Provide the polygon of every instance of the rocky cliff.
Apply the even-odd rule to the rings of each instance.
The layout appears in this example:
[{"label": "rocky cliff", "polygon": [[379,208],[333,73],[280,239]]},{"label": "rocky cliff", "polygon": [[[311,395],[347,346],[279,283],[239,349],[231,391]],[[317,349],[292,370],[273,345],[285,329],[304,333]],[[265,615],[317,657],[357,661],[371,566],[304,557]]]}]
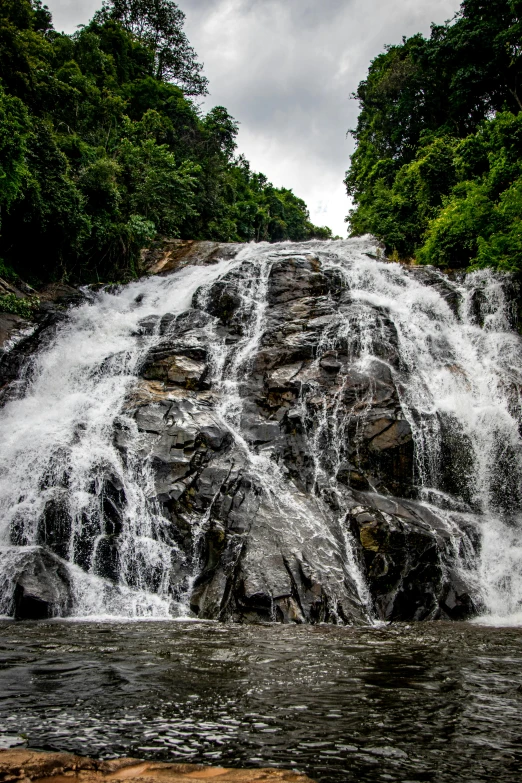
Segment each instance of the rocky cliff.
[{"label": "rocky cliff", "polygon": [[[12,609],[19,617],[71,613],[79,594],[67,563],[103,581],[105,593],[116,587],[162,596],[173,614],[189,610],[200,618],[243,621],[320,622],[365,622],[372,617],[385,620],[463,619],[479,609],[484,598],[477,586],[477,567],[481,554],[481,510],[473,496],[475,457],[458,422],[444,435],[449,413],[427,404],[429,390],[420,392],[419,364],[441,371],[465,393],[472,380],[441,332],[441,325],[463,323],[463,311],[481,310],[467,319],[475,330],[483,329],[484,310],[463,284],[430,269],[400,268],[371,258],[379,250],[364,240],[343,243],[340,257],[334,243],[270,246],[258,251],[209,243],[167,243],[145,258],[152,272],[183,286],[193,266],[221,271],[195,290],[189,306],[176,311],[147,312],[147,291],[136,293],[131,304],[137,313],[132,333],[136,356],[134,378],[110,423],[115,466],[98,467],[87,490],[95,500],[96,514],[84,510],[78,525],[63,499],[72,471],[54,472],[57,492],[48,492],[29,539],[23,518],[10,521],[10,541],[25,552],[8,576],[14,586]],[[13,348],[0,365],[6,383],[17,373],[38,341],[33,335]],[[422,311],[422,320],[408,324],[393,311],[401,290],[411,312]],[[128,533],[131,506],[155,520],[144,529]],[[121,373],[122,354],[109,356],[97,373]],[[52,345],[56,313],[38,330],[39,340]],[[421,342],[431,344],[429,357],[410,353]],[[146,513],[130,498],[141,485]],[[380,287],[389,285],[388,301]],[[510,394],[519,386],[513,377]]]}]

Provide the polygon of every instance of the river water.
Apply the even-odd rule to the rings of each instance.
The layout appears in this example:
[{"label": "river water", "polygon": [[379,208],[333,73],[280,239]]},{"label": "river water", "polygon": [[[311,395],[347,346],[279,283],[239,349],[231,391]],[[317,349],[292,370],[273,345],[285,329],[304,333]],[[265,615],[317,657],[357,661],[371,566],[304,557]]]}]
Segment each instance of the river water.
[{"label": "river water", "polygon": [[441,623],[355,628],[266,625],[246,626],[188,622],[96,623],[18,623],[0,622],[0,736],[5,745],[23,733],[29,747],[72,751],[103,757],[127,755],[157,760],[185,761],[241,767],[274,765],[302,770],[321,783],[364,781],[516,783],[522,778],[522,628]]}]

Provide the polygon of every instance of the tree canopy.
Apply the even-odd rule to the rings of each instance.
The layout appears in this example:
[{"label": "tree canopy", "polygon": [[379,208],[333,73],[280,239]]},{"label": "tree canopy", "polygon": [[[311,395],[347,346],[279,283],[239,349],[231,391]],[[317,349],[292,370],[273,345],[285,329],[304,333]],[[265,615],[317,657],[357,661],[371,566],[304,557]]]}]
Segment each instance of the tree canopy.
[{"label": "tree canopy", "polygon": [[287,189],[273,187],[263,175],[253,172],[245,159],[236,157],[237,123],[222,106],[203,113],[193,99],[208,89],[201,66],[183,31],[183,13],[172,0],[108,0],[88,24],[69,36],[54,30],[50,13],[40,0],[0,0],[0,275],[18,275],[36,283],[57,279],[89,282],[127,279],[139,272],[140,250],[158,236],[225,241],[271,241],[330,237],[331,231],[311,225],[306,204]]},{"label": "tree canopy", "polygon": [[522,0],[464,0],[455,18],[443,25],[433,25],[429,39],[418,34],[387,50],[372,61],[367,78],[359,85],[356,95],[361,107],[357,128],[352,131],[357,144],[345,181],[355,205],[349,216],[352,234],[371,232],[384,241],[388,251],[399,257],[452,268],[491,265],[511,271],[522,271],[522,115]]},{"label": "tree canopy", "polygon": [[95,18],[100,22],[112,19],[117,21],[138,40],[144,44],[154,55],[154,74],[157,79],[172,82],[179,85],[187,95],[203,95],[207,93],[208,82],[202,73],[203,67],[197,60],[196,53],[189,43],[183,29],[185,15],[172,0],[106,0]]}]

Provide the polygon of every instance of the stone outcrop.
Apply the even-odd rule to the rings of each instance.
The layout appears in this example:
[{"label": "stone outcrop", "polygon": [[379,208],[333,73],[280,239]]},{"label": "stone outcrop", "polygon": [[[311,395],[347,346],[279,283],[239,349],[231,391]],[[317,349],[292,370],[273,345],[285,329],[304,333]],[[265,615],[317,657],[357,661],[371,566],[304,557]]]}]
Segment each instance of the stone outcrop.
[{"label": "stone outcrop", "polygon": [[144,271],[149,274],[158,274],[162,275],[169,274],[189,265],[202,265],[214,263],[218,258],[229,257],[234,257],[237,252],[238,245],[226,245],[216,242],[173,239],[164,238],[157,241],[153,246],[142,251],[141,264]]},{"label": "stone outcrop", "polygon": [[[143,363],[141,387],[129,405],[140,431],[148,441],[155,472],[157,497],[185,561],[174,571],[173,594],[179,596],[193,571],[198,572],[190,597],[190,608],[201,617],[253,621],[258,619],[303,622],[352,622],[363,618],[353,584],[344,583],[341,597],[326,579],[316,553],[328,542],[290,542],[282,529],[288,505],[275,503],[237,442],[238,433],[252,454],[269,455],[285,477],[287,490],[307,515],[316,516],[333,537],[349,536],[369,584],[373,611],[384,620],[463,618],[474,610],[470,597],[455,571],[448,568],[452,545],[445,524],[422,506],[395,499],[416,496],[412,430],[402,410],[397,382],[400,367],[395,330],[385,311],[354,300],[337,274],[323,270],[316,258],[289,258],[274,261],[268,278],[263,330],[252,361],[238,382],[241,407],[234,436],[217,413],[227,389],[215,380],[215,340],[232,347],[247,337],[251,317],[245,306],[244,284],[253,271],[247,262],[194,299],[194,308],[176,319],[164,317],[159,327],[162,338]],[[360,323],[370,318],[375,322],[374,357],[363,369],[356,362],[360,355]],[[120,431],[117,442],[125,453],[127,435]],[[433,285],[443,286],[445,282],[433,274]]]},{"label": "stone outcrop", "polygon": [[47,548],[39,547],[33,547],[26,550],[21,550],[20,556],[8,564],[2,562],[3,558],[0,554],[3,578],[11,580],[14,586],[12,613],[16,619],[25,620],[37,620],[48,619],[54,616],[66,616],[71,609],[70,579],[67,567],[64,561]]},{"label": "stone outcrop", "polygon": [[121,758],[108,761],[100,761],[67,753],[43,752],[22,749],[0,750],[0,781],[28,783],[102,783],[112,781],[133,781],[137,783],[188,783],[194,781],[216,780],[220,783],[298,783],[313,783],[309,777],[299,773],[277,769],[230,769],[192,764],[149,762],[130,758]]},{"label": "stone outcrop", "polygon": [[[371,613],[384,620],[463,619],[476,609],[455,566],[459,546],[443,518],[418,500],[413,434],[401,400],[402,366],[396,330],[385,308],[353,296],[338,270],[323,267],[313,252],[293,256],[291,249],[275,258],[264,282],[250,261],[243,262],[209,288],[195,293],[191,309],[178,316],[148,317],[144,314],[137,337],[159,337],[143,360],[139,380],[116,423],[114,441],[126,465],[138,458],[151,464],[155,502],[165,522],[163,535],[173,547],[169,592],[174,603],[188,604],[198,617],[240,621],[323,622],[366,622]],[[118,481],[108,475],[102,489],[105,524],[103,535],[85,524],[77,549],[88,554],[96,549],[95,574],[117,584],[120,570],[118,547],[125,493]],[[144,263],[152,273],[167,274],[189,263],[206,264],[237,253],[237,246],[171,241],[145,254]],[[29,600],[38,601],[43,616],[59,613],[67,603],[55,579],[67,584],[53,563],[51,583],[38,585],[38,565],[17,579],[17,616],[30,616]],[[53,327],[50,321],[20,345],[3,366],[4,383],[14,380],[26,356],[44,342]],[[439,273],[425,269],[411,271],[426,285],[436,287],[453,309],[457,304],[455,291]],[[57,557],[65,557],[64,540],[44,531],[40,542]],[[372,353],[362,362],[368,323],[372,330]],[[357,564],[366,580],[369,596],[354,577]],[[238,364],[235,358],[244,350],[246,359]]]}]

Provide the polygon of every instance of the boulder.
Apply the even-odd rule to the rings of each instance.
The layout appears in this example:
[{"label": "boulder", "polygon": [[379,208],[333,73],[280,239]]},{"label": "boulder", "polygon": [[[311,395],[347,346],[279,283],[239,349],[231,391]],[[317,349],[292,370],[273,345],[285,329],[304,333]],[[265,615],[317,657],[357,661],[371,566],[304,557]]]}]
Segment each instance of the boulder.
[{"label": "boulder", "polygon": [[63,561],[44,548],[36,547],[21,551],[17,558],[17,562],[8,566],[9,570],[14,570],[12,582],[14,586],[14,615],[17,620],[37,620],[46,619],[56,616],[66,616],[71,606],[70,582],[67,567]]},{"label": "boulder", "polygon": [[454,534],[443,519],[424,505],[412,501],[380,496],[373,493],[354,492],[354,505],[347,514],[346,523],[353,537],[374,604],[375,611],[380,620],[401,621],[436,619],[466,619],[475,613],[478,607],[473,602],[464,578],[457,572]]}]

